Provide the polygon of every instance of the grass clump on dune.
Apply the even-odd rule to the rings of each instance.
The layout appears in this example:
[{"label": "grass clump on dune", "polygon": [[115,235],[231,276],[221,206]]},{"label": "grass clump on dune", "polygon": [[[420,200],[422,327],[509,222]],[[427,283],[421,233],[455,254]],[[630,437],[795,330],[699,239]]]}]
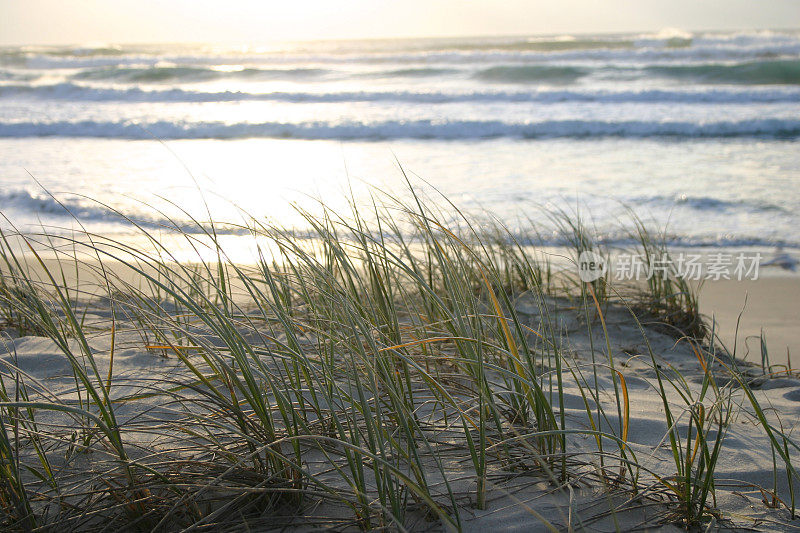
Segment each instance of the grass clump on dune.
[{"label": "grass clump on dune", "polygon": [[[0,304],[21,333],[46,337],[69,369],[69,379],[40,379],[14,356],[15,342],[9,338],[0,373],[0,502],[3,526],[12,529],[121,529],[148,530],[313,527],[410,530],[436,526],[457,530],[511,491],[531,490],[549,503],[523,507],[546,528],[617,527],[630,514],[692,527],[725,517],[714,506],[714,473],[731,410],[731,390],[716,384],[714,345],[690,339],[703,375],[701,387],[692,389],[677,371],[662,367],[633,311],[627,315],[648,348],[654,388],[664,404],[663,434],[674,459],[675,471],[656,471],[631,440],[631,402],[625,367],[617,365],[607,324],[608,310],[625,308],[607,282],[574,285],[579,291],[561,290],[548,261],[499,226],[478,229],[467,215],[446,223],[439,207],[414,193],[408,203],[378,192],[379,201],[342,215],[325,208],[301,212],[308,227],[302,234],[252,218],[243,225],[256,242],[257,258],[247,265],[229,260],[213,224],[197,223],[197,231],[175,230],[187,248],[198,250],[195,261],[178,261],[164,241],[141,229],[149,249],[97,235],[75,236],[3,234]],[[784,466],[792,488],[791,438],[772,424],[751,395],[776,452],[775,467]],[[651,287],[655,317],[693,304],[694,293],[673,296],[688,287]],[[157,359],[163,367],[134,375],[119,372],[122,356]],[[570,345],[570,320],[592,345],[591,359],[577,359]],[[582,252],[591,236],[585,228],[562,217],[562,225]],[[81,272],[82,283],[70,283],[71,271]]]}]

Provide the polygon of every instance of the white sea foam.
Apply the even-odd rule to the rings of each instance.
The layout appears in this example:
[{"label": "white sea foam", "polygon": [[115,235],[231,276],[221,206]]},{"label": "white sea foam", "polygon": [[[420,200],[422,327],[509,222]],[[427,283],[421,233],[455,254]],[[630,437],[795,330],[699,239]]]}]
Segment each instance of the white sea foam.
[{"label": "white sea foam", "polygon": [[508,123],[494,120],[478,121],[439,121],[435,120],[389,121],[373,123],[348,122],[344,123],[311,122],[293,123],[273,122],[251,123],[197,122],[180,122],[160,121],[145,123],[127,121],[123,122],[83,121],[77,122],[22,122],[0,123],[0,137],[43,137],[48,136],[98,138],[143,139],[216,139],[271,138],[359,140],[412,139],[465,140],[509,137],[526,139],[553,138],[622,137],[627,138],[671,137],[684,138],[751,137],[794,139],[800,137],[800,120],[756,119],[737,121],[724,121],[704,123],[682,122],[557,120],[527,123]]},{"label": "white sea foam", "polygon": [[785,103],[800,102],[800,87],[736,89],[726,88],[688,89],[677,87],[671,90],[655,89],[633,90],[594,90],[588,89],[570,90],[501,91],[448,92],[372,91],[307,92],[301,91],[289,92],[203,91],[177,88],[167,89],[145,89],[138,87],[126,88],[89,86],[68,82],[63,83],[30,85],[26,84],[0,85],[0,98],[27,98],[93,102],[103,101],[126,102],[212,102],[267,101],[295,103],[386,102],[400,102],[430,104],[462,102],[510,102],[558,103],[567,102],[633,103],[705,103],[712,104]]}]

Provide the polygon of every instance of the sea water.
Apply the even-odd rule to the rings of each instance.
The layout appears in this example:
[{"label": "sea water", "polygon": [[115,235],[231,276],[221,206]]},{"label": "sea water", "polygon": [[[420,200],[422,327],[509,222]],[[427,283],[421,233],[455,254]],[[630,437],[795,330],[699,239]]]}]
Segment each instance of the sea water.
[{"label": "sea water", "polygon": [[0,210],[7,218],[0,225],[28,229],[43,225],[54,231],[75,227],[74,216],[89,230],[124,235],[132,230],[128,217],[151,227],[188,223],[190,216],[237,222],[243,213],[289,226],[303,226],[292,205],[313,210],[318,200],[343,209],[350,195],[367,205],[370,186],[403,193],[406,177],[425,194],[443,194],[465,211],[489,211],[520,233],[547,222],[547,208],[581,212],[609,244],[625,239],[626,206],[667,230],[671,241],[682,246],[800,248],[800,31],[697,33],[667,30],[648,34],[309,42],[256,45],[94,45],[63,47],[7,47],[0,50]]}]

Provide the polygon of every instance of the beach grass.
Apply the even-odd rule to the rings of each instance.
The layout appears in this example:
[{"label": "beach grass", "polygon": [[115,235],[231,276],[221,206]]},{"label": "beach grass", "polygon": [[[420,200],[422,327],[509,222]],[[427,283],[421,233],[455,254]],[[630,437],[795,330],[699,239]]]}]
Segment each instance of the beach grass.
[{"label": "beach grass", "polygon": [[[377,190],[366,206],[353,201],[349,212],[298,209],[308,227],[301,232],[246,216],[240,227],[255,242],[256,260],[244,265],[228,258],[216,222],[196,221],[194,231],[176,223],[171,240],[197,252],[191,261],[175,257],[173,248],[150,229],[137,228],[148,247],[103,235],[5,232],[0,237],[0,319],[6,330],[0,380],[0,521],[8,530],[242,530],[316,527],[361,530],[463,529],[499,500],[514,502],[525,490],[536,496],[517,503],[545,530],[646,527],[669,523],[692,529],[736,519],[716,504],[716,468],[733,418],[750,414],[772,450],[775,485],[759,488],[773,506],[794,511],[796,445],[790,432],[750,388],[751,377],[718,341],[699,313],[694,287],[665,273],[636,288],[616,287],[608,275],[584,284],[571,269],[558,273],[548,257],[500,224],[466,215],[444,199],[430,200],[412,187],[404,198]],[[645,349],[635,359],[650,371],[649,394],[656,394],[663,407],[658,435],[671,462],[654,463],[630,437],[634,423],[629,365],[620,355],[609,320],[623,315]],[[25,336],[45,338],[67,366],[70,379],[45,379],[18,362],[15,341]],[[562,210],[551,215],[573,262],[584,251],[609,254],[580,216]],[[649,340],[661,330],[690,348],[699,383],[665,361]],[[634,248],[653,263],[668,258],[667,240],[633,217]],[[132,375],[122,359],[134,355],[164,364]],[[580,335],[588,344],[588,357],[578,357],[570,339]]]}]

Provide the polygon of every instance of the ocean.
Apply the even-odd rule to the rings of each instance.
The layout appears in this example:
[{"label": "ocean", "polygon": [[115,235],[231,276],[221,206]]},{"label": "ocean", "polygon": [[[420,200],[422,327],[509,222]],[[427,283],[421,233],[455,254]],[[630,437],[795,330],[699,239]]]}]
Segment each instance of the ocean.
[{"label": "ocean", "polygon": [[[419,190],[442,194],[467,211],[487,211],[522,233],[531,225],[547,227],[547,209],[575,210],[588,218],[608,244],[625,238],[626,207],[667,230],[670,240],[680,246],[800,248],[800,31],[694,32],[667,30],[656,33],[276,43],[262,46],[182,45],[91,45],[76,47],[7,47],[0,49],[0,210],[5,217],[0,226],[29,230],[43,225],[53,232],[76,227],[75,214],[88,231],[125,235],[133,229],[127,217],[154,227],[195,216],[235,222],[242,212],[289,226],[303,226],[292,205],[313,209],[319,199],[344,209],[351,195],[367,205],[371,186],[402,193],[406,175]],[[559,238],[544,231],[542,241]]]}]

